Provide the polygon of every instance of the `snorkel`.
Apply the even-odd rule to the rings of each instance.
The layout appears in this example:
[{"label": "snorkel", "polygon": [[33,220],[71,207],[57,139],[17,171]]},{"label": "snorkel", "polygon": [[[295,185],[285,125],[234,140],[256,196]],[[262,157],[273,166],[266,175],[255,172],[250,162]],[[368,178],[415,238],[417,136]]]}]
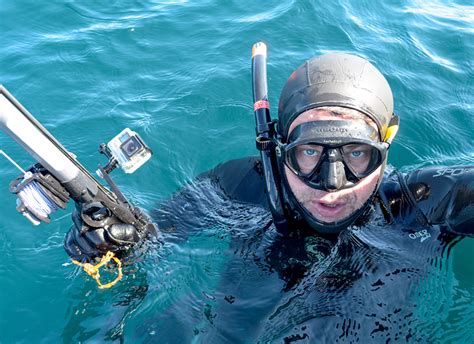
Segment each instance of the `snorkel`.
[{"label": "snorkel", "polygon": [[253,91],[254,111],[256,122],[256,147],[260,152],[262,167],[264,175],[267,197],[275,226],[279,229],[286,229],[288,225],[287,218],[283,206],[281,195],[282,195],[281,184],[275,153],[275,121],[271,120],[268,98],[267,76],[266,69],[267,46],[262,42],[258,42],[253,45],[252,50],[252,81]]}]

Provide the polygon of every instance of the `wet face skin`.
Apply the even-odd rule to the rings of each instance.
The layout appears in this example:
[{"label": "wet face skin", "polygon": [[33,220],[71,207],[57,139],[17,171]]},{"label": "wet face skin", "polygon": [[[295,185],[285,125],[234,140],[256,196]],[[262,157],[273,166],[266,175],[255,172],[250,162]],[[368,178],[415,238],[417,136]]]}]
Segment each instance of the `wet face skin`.
[{"label": "wet face skin", "polygon": [[[376,187],[381,171],[381,167],[377,168],[374,172],[364,178],[352,188],[330,192],[314,189],[307,185],[285,165],[285,173],[290,187],[298,202],[304,206],[312,215],[317,220],[324,223],[331,223],[345,219],[363,206],[373,193]],[[345,120],[362,121],[367,122],[367,120],[349,115],[335,115],[327,110],[311,109],[298,116],[292,123],[289,129],[289,135],[297,125],[307,122],[323,120]],[[374,122],[370,124],[377,128]]]}]

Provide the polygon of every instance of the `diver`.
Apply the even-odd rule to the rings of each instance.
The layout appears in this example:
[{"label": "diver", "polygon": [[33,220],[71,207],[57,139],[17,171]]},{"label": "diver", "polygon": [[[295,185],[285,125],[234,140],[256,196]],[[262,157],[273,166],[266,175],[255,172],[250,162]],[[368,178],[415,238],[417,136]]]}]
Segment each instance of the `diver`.
[{"label": "diver", "polygon": [[[197,219],[205,216],[206,205],[217,199],[263,211],[255,218],[270,219],[249,230],[244,223],[246,240],[253,242],[253,259],[235,254],[232,264],[248,264],[255,275],[238,276],[224,273],[221,285],[236,298],[247,298],[246,306],[224,301],[219,306],[220,312],[208,334],[211,341],[245,341],[242,336],[250,336],[252,342],[292,341],[325,342],[361,339],[376,341],[401,338],[408,340],[427,340],[416,324],[416,302],[405,301],[416,293],[419,282],[453,245],[466,236],[474,236],[474,166],[423,168],[407,174],[386,170],[389,149],[398,127],[390,86],[382,74],[366,59],[346,53],[332,53],[310,59],[293,72],[284,86],[279,99],[278,120],[270,149],[275,158],[272,165],[273,183],[278,192],[277,210],[284,220],[272,222],[265,184],[265,170],[259,157],[250,157],[226,162],[199,176],[196,183],[184,189],[153,213],[165,241],[170,230],[181,233],[183,239],[200,229],[182,219]],[[147,240],[130,225],[114,225],[92,231],[84,230],[85,225],[78,214],[81,204],[73,215],[74,224],[65,237],[66,252],[74,259],[87,260],[104,255],[109,250],[123,254]],[[263,295],[245,289],[258,280],[262,286],[259,290],[275,301],[273,305],[254,309],[261,321],[238,315],[253,311],[247,306]],[[276,272],[278,279],[262,276],[262,271]]]}]

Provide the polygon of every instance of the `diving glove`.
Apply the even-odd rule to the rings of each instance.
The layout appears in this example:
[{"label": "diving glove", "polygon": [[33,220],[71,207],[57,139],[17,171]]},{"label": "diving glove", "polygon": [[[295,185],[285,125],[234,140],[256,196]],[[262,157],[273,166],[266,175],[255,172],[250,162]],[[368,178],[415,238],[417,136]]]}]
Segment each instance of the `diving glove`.
[{"label": "diving glove", "polygon": [[[96,203],[87,205],[78,205],[72,215],[73,225],[66,235],[64,245],[67,254],[73,259],[80,261],[91,260],[97,257],[102,257],[109,251],[113,252],[118,256],[122,256],[130,249],[139,243],[142,242],[148,233],[138,231],[136,227],[132,225],[123,223],[117,220],[106,207]],[[87,214],[87,218],[91,219],[99,225],[93,226],[86,224],[83,220],[82,214]]]}]

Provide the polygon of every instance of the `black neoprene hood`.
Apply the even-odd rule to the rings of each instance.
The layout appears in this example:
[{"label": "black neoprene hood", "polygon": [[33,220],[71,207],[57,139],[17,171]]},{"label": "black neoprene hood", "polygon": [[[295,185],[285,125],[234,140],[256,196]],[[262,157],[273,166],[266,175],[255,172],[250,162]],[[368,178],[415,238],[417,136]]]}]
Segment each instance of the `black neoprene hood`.
[{"label": "black neoprene hood", "polygon": [[[384,140],[388,126],[393,115],[393,96],[389,84],[381,73],[368,61],[360,57],[344,53],[333,53],[320,56],[307,61],[291,74],[284,87],[280,96],[278,116],[278,134],[287,142],[289,127],[298,115],[310,109],[321,107],[332,106],[354,109],[366,115],[376,123],[380,141]],[[278,166],[282,179],[283,199],[292,218],[302,220],[312,228],[321,233],[336,234],[348,226],[370,209],[370,205],[381,181],[380,177],[372,195],[361,207],[346,218],[332,223],[323,223],[313,216],[296,198],[292,191],[285,174],[283,161],[281,158]],[[387,159],[382,162],[382,174]]]},{"label": "black neoprene hood", "polygon": [[307,61],[291,74],[284,87],[280,96],[278,112],[278,133],[286,139],[290,125],[298,115],[307,110],[314,108],[326,106],[337,106],[355,109],[367,115],[377,124],[382,139],[384,138],[388,125],[393,113],[393,97],[389,84],[381,73],[368,61],[360,57],[344,53],[330,53]]}]

